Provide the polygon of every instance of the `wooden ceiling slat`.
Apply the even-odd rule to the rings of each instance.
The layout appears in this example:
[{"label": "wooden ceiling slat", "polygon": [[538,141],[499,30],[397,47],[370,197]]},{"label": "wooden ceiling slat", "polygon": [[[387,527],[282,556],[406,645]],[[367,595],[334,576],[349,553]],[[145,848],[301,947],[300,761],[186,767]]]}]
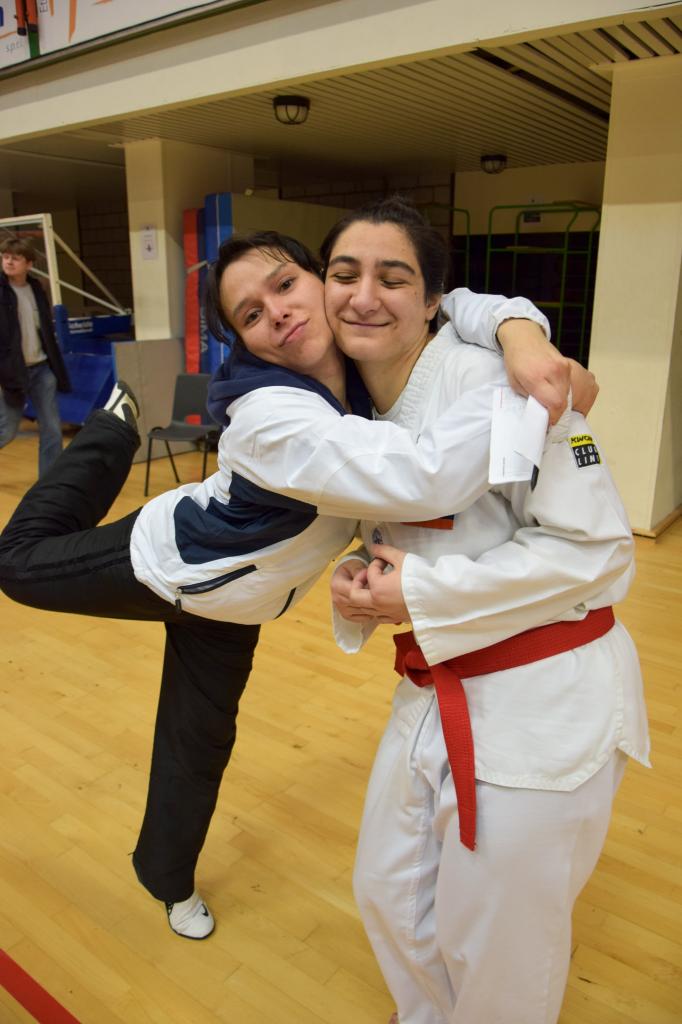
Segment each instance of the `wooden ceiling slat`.
[{"label": "wooden ceiling slat", "polygon": [[[536,48],[535,43],[523,49],[528,69],[531,73],[552,83],[560,88],[589,102],[603,110],[608,110],[610,96],[608,85],[603,79],[597,83],[589,79],[586,74],[578,75],[569,70],[557,65],[556,50],[552,53],[549,47]],[[593,73],[587,73],[595,77]]]},{"label": "wooden ceiling slat", "polygon": [[682,37],[682,9],[678,3],[677,10],[666,15],[665,20],[673,26],[680,34]]},{"label": "wooden ceiling slat", "polygon": [[[376,125],[364,126],[360,135],[357,123],[337,126],[334,134],[326,140],[343,159],[347,159],[348,151],[343,146],[343,139],[347,138],[349,146],[354,146],[356,156],[359,148],[369,147],[375,157],[377,142],[387,134],[378,130]],[[435,148],[445,157],[453,155],[453,149],[457,150],[457,166],[470,147],[464,147],[460,131],[457,137],[456,147],[446,140],[447,133],[439,132],[431,136],[429,143],[431,151]],[[182,133],[170,130],[156,119],[149,119],[145,125],[138,126],[138,130],[131,134],[147,137],[151,134],[158,134],[162,136],[183,137]],[[531,133],[530,142],[530,151],[520,134],[515,132],[515,147],[526,159],[530,156],[543,160],[547,159],[545,138],[545,151],[538,150],[538,140]],[[414,137],[414,133],[407,124],[402,124],[399,147]],[[204,138],[203,132],[191,131],[191,140],[208,144],[215,144],[215,137]],[[477,168],[481,147],[475,144],[472,156],[473,165]],[[326,133],[317,132],[315,141],[324,145]],[[565,155],[567,159],[575,158],[574,152],[568,151]],[[266,140],[261,140],[261,145],[257,148],[264,150],[267,145]],[[461,129],[461,118],[456,126]],[[485,129],[485,125],[481,123],[479,127]],[[395,143],[395,133],[392,137]]]},{"label": "wooden ceiling slat", "polygon": [[539,78],[604,110],[609,110],[609,95],[602,90],[598,91],[592,87],[585,87],[584,83],[575,75],[559,66],[553,60],[537,50],[526,48],[515,47],[507,49],[502,47],[499,51],[493,50],[489,52],[497,53],[510,63]]},{"label": "wooden ceiling slat", "polygon": [[[400,76],[394,80],[389,69],[385,72],[376,72],[354,83],[353,91],[364,103],[373,100],[385,101],[387,105],[398,96],[399,107],[398,114],[398,127],[402,122],[405,112],[413,111],[416,118],[423,122],[425,114],[425,109],[433,111],[433,116],[436,121],[466,115],[473,121],[480,116],[487,116],[485,106],[467,81],[465,89],[452,90],[453,81],[451,78],[449,94],[443,81],[435,78],[430,92],[420,99],[415,96],[416,83],[413,79],[413,72],[409,70],[406,76]],[[326,88],[333,89],[333,85],[327,84]]]},{"label": "wooden ceiling slat", "polygon": [[[261,151],[282,138],[281,133],[287,129],[270,122],[271,112],[259,122],[247,111],[238,112],[233,110],[229,118],[225,117],[217,119],[213,111],[208,132],[196,116],[189,120],[170,115],[147,118],[128,129],[128,135],[147,137],[152,133],[165,137],[184,138],[216,145],[216,134],[221,134],[223,143],[227,134],[246,125],[252,131],[250,145]],[[373,122],[363,126],[351,117],[345,122],[338,120],[314,133],[317,141],[336,149],[340,148],[343,136],[347,137],[349,143],[361,141],[361,131],[374,146],[381,140],[388,144],[394,138],[398,122],[393,127],[389,124],[380,126]],[[402,123],[403,141],[412,126]],[[423,134],[423,120],[418,129]]]},{"label": "wooden ceiling slat", "polygon": [[584,30],[575,34],[576,43],[588,56],[592,55],[593,63],[599,65],[609,62],[613,62],[613,47],[600,37],[596,31],[590,31]]},{"label": "wooden ceiling slat", "polygon": [[574,48],[569,43],[557,38],[547,41],[538,40],[530,44],[531,48],[541,51],[553,64],[563,68],[567,74],[568,79],[584,84],[585,90],[600,100],[606,100],[607,108],[610,97],[610,84],[604,77],[594,72],[584,61]]},{"label": "wooden ceiling slat", "polygon": [[570,45],[574,47],[586,67],[591,67],[596,64],[601,64],[608,59],[607,55],[597,48],[579,33],[574,33],[560,38],[566,41],[570,41]]},{"label": "wooden ceiling slat", "polygon": [[[476,78],[481,74],[480,67],[458,68],[458,73],[466,75],[467,80],[472,79],[478,88],[476,107],[471,107],[463,113],[455,111],[460,127],[466,126],[465,116],[473,118],[474,124],[471,129],[480,137],[487,140],[512,135],[518,145],[524,135],[530,135],[536,147],[540,136],[544,145],[551,144],[562,149],[573,141],[589,148],[593,157],[598,159],[603,157],[606,133],[600,129],[596,134],[590,125],[583,122],[572,127],[570,132],[555,123],[556,110],[543,103],[528,106],[528,97],[517,95],[526,84],[514,81],[506,96],[497,84],[483,78],[476,82]],[[510,145],[509,152],[514,148]]]},{"label": "wooden ceiling slat", "polygon": [[[320,148],[324,148],[327,158],[342,164],[358,166],[364,163],[380,166],[388,162],[404,163],[411,138],[410,132],[399,137],[395,135],[387,142],[377,138],[377,131],[364,131],[361,136],[352,126],[347,131],[339,132],[329,137],[325,147],[325,137],[317,134],[299,154],[299,158],[308,158],[319,161]],[[439,133],[428,139],[429,163],[438,163],[452,170],[479,170],[480,153],[486,150],[472,137],[458,136],[456,144],[451,143],[445,134]],[[577,153],[573,146],[562,152],[554,146],[550,152],[545,144],[543,148],[537,139],[527,141],[517,134],[514,140],[517,164],[524,165],[600,158],[602,154]],[[215,137],[205,137],[203,132],[192,132],[191,135],[181,133],[180,139],[195,144],[216,145]],[[260,144],[253,143],[251,149],[255,155],[267,157],[276,155],[276,149],[268,147],[266,138],[261,138]],[[150,133],[161,137],[178,138],[178,133],[161,130]],[[128,134],[142,138],[151,136],[148,130]],[[409,154],[411,162],[415,163],[415,154],[413,149]]]},{"label": "wooden ceiling slat", "polygon": [[682,33],[676,28],[672,19],[664,18],[653,20],[650,17],[649,22],[658,34],[668,42],[674,49],[677,53],[682,52]]},{"label": "wooden ceiling slat", "polygon": [[588,80],[592,81],[596,76],[591,68],[595,61],[593,57],[585,53],[585,43],[582,48],[578,43],[577,33],[572,35],[551,37],[548,41],[557,52],[557,59],[566,64],[576,74],[580,75],[589,74]]},{"label": "wooden ceiling slat", "polygon": [[614,39],[628,50],[640,58],[648,58],[652,56],[651,50],[624,26],[612,25],[604,30]]},{"label": "wooden ceiling slat", "polygon": [[[494,93],[500,90],[500,86],[506,86],[513,94],[515,104],[520,103],[523,97],[535,99],[538,107],[548,117],[556,117],[560,123],[570,127],[570,131],[579,135],[583,133],[587,136],[599,136],[606,133],[606,124],[586,112],[580,110],[560,97],[543,92],[524,80],[493,68],[481,80],[481,89],[486,90],[491,89]],[[474,76],[481,75],[481,62],[475,58],[465,54],[460,57],[460,66],[467,69],[467,74]]]},{"label": "wooden ceiling slat", "polygon": [[680,51],[675,50],[674,46],[666,40],[651,26],[644,21],[636,26],[637,33],[646,44],[655,51],[658,56],[669,56]]},{"label": "wooden ceiling slat", "polygon": [[[489,115],[485,117],[462,109],[454,108],[446,113],[434,115],[434,129],[429,129],[428,124],[424,125],[423,112],[419,107],[413,112],[407,110],[402,119],[398,117],[391,120],[391,130],[396,138],[404,137],[406,133],[426,135],[423,143],[425,148],[442,143],[459,151],[464,140],[469,137],[484,139],[487,130],[492,135],[494,131],[495,119]],[[362,125],[362,133],[369,133],[370,137],[375,135],[376,128],[373,124]],[[358,131],[357,122],[352,129]],[[376,89],[371,94],[376,96]]]},{"label": "wooden ceiling slat", "polygon": [[628,57],[610,39],[604,36],[596,29],[585,30],[581,33],[587,40],[592,42],[598,49],[604,53],[604,59],[615,63],[628,62]]},{"label": "wooden ceiling slat", "polygon": [[486,64],[475,57],[464,54],[454,58],[442,58],[438,61],[447,66],[451,81],[475,90],[477,97],[486,97],[486,109],[503,109],[505,118],[517,113],[524,114],[530,110],[540,117],[557,117],[565,121],[572,131],[589,135],[603,127],[602,122],[595,123],[595,119],[561,98],[542,90],[530,83],[501,69]]},{"label": "wooden ceiling slat", "polygon": [[[390,122],[394,129],[399,129],[409,123],[411,116],[416,123],[423,125],[425,118],[425,102],[406,89],[402,94],[390,83],[381,78],[371,81],[364,77],[352,83],[345,83],[341,86],[327,81],[319,83],[311,97],[314,105],[316,100],[337,101],[337,117],[357,125],[356,116],[364,117],[373,130],[377,123],[383,125]],[[442,114],[430,103],[426,108],[433,111],[434,123]],[[376,118],[376,108],[382,109],[382,115],[377,122]],[[371,118],[367,119],[368,108],[373,111]]]}]

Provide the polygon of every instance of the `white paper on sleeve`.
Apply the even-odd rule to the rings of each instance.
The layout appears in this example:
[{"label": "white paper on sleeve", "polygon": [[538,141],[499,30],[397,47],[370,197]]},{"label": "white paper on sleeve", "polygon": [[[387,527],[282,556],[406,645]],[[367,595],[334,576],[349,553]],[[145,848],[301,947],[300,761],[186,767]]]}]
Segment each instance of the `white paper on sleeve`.
[{"label": "white paper on sleeve", "polygon": [[490,449],[489,482],[492,486],[530,480],[535,466],[539,467],[544,446],[548,422],[548,411],[533,398],[525,398],[517,394],[509,387],[498,387],[494,394]]}]

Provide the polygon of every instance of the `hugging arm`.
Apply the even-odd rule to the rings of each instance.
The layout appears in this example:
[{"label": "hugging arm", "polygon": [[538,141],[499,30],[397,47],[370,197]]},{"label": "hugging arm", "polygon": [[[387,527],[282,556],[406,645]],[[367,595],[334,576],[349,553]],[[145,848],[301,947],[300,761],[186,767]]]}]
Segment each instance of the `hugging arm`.
[{"label": "hugging arm", "polygon": [[[352,416],[339,417],[321,397],[295,388],[265,388],[242,397],[230,406],[231,425],[220,444],[229,468],[262,487],[314,505],[321,514],[357,518],[380,518],[389,521],[412,521],[459,512],[468,507],[488,488],[490,385],[486,383],[462,396],[414,441],[407,431],[390,422],[373,422]],[[524,349],[528,354],[528,363],[536,367],[544,362],[537,357],[538,335],[550,332],[546,318],[528,300],[478,295],[460,288],[444,300],[458,338],[497,352],[496,333],[508,323],[514,323],[516,361],[522,363]],[[490,380],[489,355],[481,357],[485,366],[480,375],[481,382]],[[542,344],[557,358],[556,350],[545,340]]]},{"label": "hugging arm", "polygon": [[551,333],[548,319],[531,303],[523,297],[508,298],[500,295],[479,295],[466,288],[458,288],[444,297],[442,307],[462,340],[504,353],[505,366],[510,384],[519,394],[532,396],[549,410],[550,424],[557,423],[567,406],[569,396],[573,408],[585,415],[589,413],[599,390],[594,375],[573,360],[563,357],[551,342]]},{"label": "hugging arm", "polygon": [[487,490],[492,385],[485,384],[463,396],[415,441],[407,430],[392,423],[339,415],[321,396],[291,387],[263,388],[239,399],[230,406],[231,424],[221,440],[220,456],[231,470],[263,488],[314,505],[320,514],[353,518],[380,518],[393,521],[412,521],[455,512],[467,507]]}]

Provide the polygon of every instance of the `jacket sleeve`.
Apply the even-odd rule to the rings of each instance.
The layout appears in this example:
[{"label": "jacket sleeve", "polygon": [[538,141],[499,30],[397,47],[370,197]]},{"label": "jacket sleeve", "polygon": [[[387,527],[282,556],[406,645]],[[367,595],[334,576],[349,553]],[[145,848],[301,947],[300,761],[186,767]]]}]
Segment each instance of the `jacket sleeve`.
[{"label": "jacket sleeve", "polygon": [[354,518],[380,518],[390,521],[413,521],[463,510],[487,490],[490,434],[490,414],[494,385],[487,383],[463,395],[415,441],[408,431],[388,421],[373,421],[352,415],[340,416],[320,396],[292,388],[266,388],[242,397],[228,408],[232,423],[221,439],[220,450],[228,467],[259,486],[315,505],[320,514]]},{"label": "jacket sleeve", "polygon": [[502,295],[477,294],[466,288],[458,288],[443,297],[440,308],[450,321],[460,339],[468,343],[472,343],[499,353],[502,351],[496,336],[500,326],[506,319],[527,319],[539,323],[548,339],[552,338],[549,322],[544,314],[528,300],[522,297],[508,298]]},{"label": "jacket sleeve", "polygon": [[578,465],[570,438],[590,431],[583,417],[571,412],[550,433],[535,490],[522,483],[509,487],[511,500],[521,524],[509,541],[489,550],[475,560],[459,554],[445,555],[430,561],[409,553],[403,565],[402,586],[416,637],[430,665],[489,645],[530,628],[557,620],[582,618],[591,608],[606,606],[624,598],[633,573],[633,543],[627,517],[605,464]]},{"label": "jacket sleeve", "polygon": [[21,347],[21,336],[17,312],[16,300],[4,275],[0,271],[0,387],[5,401],[11,406],[22,407],[25,402],[26,370]]}]

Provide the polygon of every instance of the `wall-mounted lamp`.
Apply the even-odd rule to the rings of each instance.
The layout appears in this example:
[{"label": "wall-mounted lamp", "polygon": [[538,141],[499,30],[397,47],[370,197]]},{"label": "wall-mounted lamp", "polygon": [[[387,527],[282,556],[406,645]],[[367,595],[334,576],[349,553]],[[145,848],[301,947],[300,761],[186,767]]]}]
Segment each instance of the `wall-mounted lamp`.
[{"label": "wall-mounted lamp", "polygon": [[310,107],[310,101],[307,97],[296,95],[280,95],[273,98],[273,107],[276,119],[281,123],[286,125],[303,124],[307,119]]},{"label": "wall-mounted lamp", "polygon": [[480,162],[481,168],[485,173],[492,174],[498,174],[505,170],[507,165],[507,159],[506,155],[501,154],[481,155]]}]

